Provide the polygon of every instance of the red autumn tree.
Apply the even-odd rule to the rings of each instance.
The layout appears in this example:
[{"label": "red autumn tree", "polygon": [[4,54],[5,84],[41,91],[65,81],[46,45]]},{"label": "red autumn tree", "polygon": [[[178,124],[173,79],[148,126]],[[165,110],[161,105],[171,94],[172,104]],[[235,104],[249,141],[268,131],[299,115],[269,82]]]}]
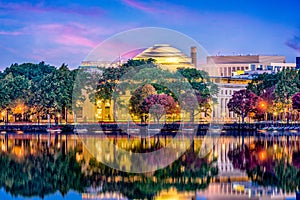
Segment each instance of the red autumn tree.
[{"label": "red autumn tree", "polygon": [[294,94],[292,98],[292,105],[293,109],[295,109],[300,110],[300,92],[299,92],[295,94]]},{"label": "red autumn tree", "polygon": [[229,110],[241,116],[243,124],[245,118],[249,113],[250,112],[256,112],[256,109],[258,101],[258,96],[256,95],[252,92],[248,90],[244,89],[239,91],[234,92],[234,93],[228,103],[227,106]]},{"label": "red autumn tree", "polygon": [[[294,94],[292,98],[292,108],[299,111],[298,112],[300,111],[300,92],[299,92],[295,94]],[[299,117],[300,119],[300,114]]]},{"label": "red autumn tree", "polygon": [[165,114],[172,114],[177,112],[177,105],[172,97],[166,94],[153,94],[144,99],[142,107],[143,112],[153,114],[158,123],[159,121],[159,119]]}]

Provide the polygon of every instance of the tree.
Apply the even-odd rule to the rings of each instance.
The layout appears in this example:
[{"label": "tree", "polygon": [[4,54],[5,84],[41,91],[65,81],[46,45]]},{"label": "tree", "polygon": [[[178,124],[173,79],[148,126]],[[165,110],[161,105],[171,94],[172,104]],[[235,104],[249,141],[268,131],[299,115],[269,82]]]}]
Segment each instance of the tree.
[{"label": "tree", "polygon": [[280,73],[279,80],[275,88],[275,93],[276,101],[282,102],[283,104],[287,105],[291,103],[291,98],[295,93],[299,91],[298,86],[297,88],[299,81],[299,76],[298,71],[291,69],[286,69],[281,72]]},{"label": "tree", "polygon": [[244,120],[248,113],[253,111],[253,112],[257,111],[254,109],[256,109],[258,101],[258,97],[252,92],[248,90],[244,89],[245,90],[236,91],[232,96],[227,105],[228,109],[233,112],[239,115],[242,119],[242,123],[244,123]]},{"label": "tree", "polygon": [[266,88],[260,96],[261,100],[262,98],[262,102],[266,106],[262,106],[263,104],[260,104],[262,107],[258,107],[261,108],[262,113],[267,113],[267,117],[269,113],[274,113],[275,111],[275,109],[273,105],[274,105],[275,93],[275,86],[273,86],[269,88]]},{"label": "tree", "polygon": [[[294,94],[292,98],[292,108],[298,111],[299,114],[300,108],[300,92],[297,92],[299,93]],[[300,116],[299,117],[300,119]]]},{"label": "tree", "polygon": [[62,117],[63,115],[67,123],[67,116],[68,110],[71,110],[72,108],[72,95],[74,83],[74,78],[75,80],[74,74],[69,70],[67,65],[66,64],[62,64],[62,65],[58,70],[57,78],[58,78],[57,82],[59,82],[59,86],[56,93],[58,108],[58,110],[61,114]]},{"label": "tree", "polygon": [[0,94],[1,102],[0,104],[1,108],[6,110],[6,120],[8,123],[8,115],[11,109],[15,107],[18,103],[22,102],[23,104],[28,105],[29,98],[30,94],[30,89],[31,81],[30,81],[23,75],[14,77],[13,73],[9,73],[4,76],[1,80],[0,85],[1,83],[1,90]]},{"label": "tree", "polygon": [[189,82],[193,89],[197,91],[197,92],[201,92],[201,95],[204,97],[210,97],[215,95],[218,93],[218,89],[217,85],[212,82],[211,81],[209,76],[208,73],[202,70],[198,70],[194,68],[179,68],[178,71],[178,73],[182,75]]},{"label": "tree", "polygon": [[141,119],[141,122],[143,122],[147,119],[144,118],[146,117],[145,114],[147,113],[143,108],[143,103],[144,101],[148,96],[156,94],[156,90],[155,89],[152,85],[148,84],[146,84],[146,85],[138,87],[133,93],[130,98],[129,103],[130,108],[129,110],[131,115],[134,115]]},{"label": "tree", "polygon": [[292,96],[292,107],[293,109],[300,110],[300,92],[297,93]]},{"label": "tree", "polygon": [[[207,95],[205,96],[203,96],[202,92],[194,91],[194,93],[192,92],[187,92],[183,94],[182,95],[182,102],[180,102],[181,108],[185,110],[190,113],[190,119],[192,123],[194,121],[194,117],[201,112],[204,112],[206,116],[211,110],[211,106],[210,101],[211,101],[211,97]],[[195,113],[196,109],[198,112]]]},{"label": "tree", "polygon": [[252,79],[252,80],[248,85],[246,89],[250,90],[251,91],[257,95],[259,96],[263,94],[262,93],[269,88],[274,87],[277,83],[279,80],[280,73],[275,74],[271,74],[265,73],[264,74],[260,74],[256,77]]},{"label": "tree", "polygon": [[160,118],[165,114],[171,114],[176,113],[176,105],[177,105],[172,97],[166,94],[153,94],[144,99],[144,100],[142,104],[142,109],[144,113],[148,113],[154,115],[157,122],[159,122]]},{"label": "tree", "polygon": [[193,91],[192,92],[188,90],[183,94],[182,93],[182,98],[183,100],[180,105],[182,108],[190,113],[190,119],[193,123],[194,119],[194,116],[198,114],[197,112],[195,115],[195,111],[197,108],[200,112],[204,112],[206,116],[212,108],[210,102],[213,101],[217,101],[212,97],[218,93],[218,89],[217,85],[212,82],[211,81],[208,75],[208,73],[202,70],[198,70],[193,68],[179,68],[178,71],[183,77],[187,79],[188,83],[192,86]]},{"label": "tree", "polygon": [[284,110],[286,114],[287,123],[289,123],[290,115],[290,109],[292,101],[291,99],[293,95],[299,91],[298,84],[299,86],[299,76],[298,71],[291,69],[286,69],[282,71],[281,70],[278,83],[276,84],[275,91],[275,97],[276,102],[281,103],[282,103],[285,108],[288,108]]},{"label": "tree", "polygon": [[113,67],[105,68],[102,69],[102,73],[100,77],[98,77],[97,91],[96,95],[96,99],[107,100],[111,100],[112,98],[113,92],[114,92],[119,81],[122,77],[127,72],[131,69],[133,69],[133,67],[142,66],[146,64],[152,63],[152,59],[148,59],[150,60],[129,60],[121,66],[118,68]]}]

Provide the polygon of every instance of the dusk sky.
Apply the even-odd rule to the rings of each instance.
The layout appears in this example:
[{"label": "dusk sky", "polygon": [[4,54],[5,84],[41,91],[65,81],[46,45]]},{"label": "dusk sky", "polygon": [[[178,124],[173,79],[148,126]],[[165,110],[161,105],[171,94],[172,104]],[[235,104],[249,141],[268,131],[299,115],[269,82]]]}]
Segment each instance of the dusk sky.
[{"label": "dusk sky", "polygon": [[36,62],[44,61],[52,65],[59,66],[64,62],[72,68],[77,67],[87,54],[101,42],[114,34],[134,28],[147,27],[156,27],[169,28],[183,33],[193,38],[199,43],[212,55],[252,54],[283,55],[287,56],[287,62],[295,62],[295,57],[300,55],[300,1],[269,1],[263,0],[241,1],[233,0],[219,1],[215,0],[199,1],[166,0],[158,1],[126,0],[95,0],[81,1],[77,0],[51,1],[12,1],[0,0],[0,69],[4,69],[13,63]]}]

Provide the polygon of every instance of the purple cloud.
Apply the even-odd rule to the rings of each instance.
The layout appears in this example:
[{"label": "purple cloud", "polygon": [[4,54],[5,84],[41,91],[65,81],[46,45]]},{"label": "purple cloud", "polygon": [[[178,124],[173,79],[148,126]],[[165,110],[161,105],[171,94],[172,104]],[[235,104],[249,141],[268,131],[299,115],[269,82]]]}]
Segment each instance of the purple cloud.
[{"label": "purple cloud", "polygon": [[192,9],[165,1],[148,1],[144,2],[135,0],[121,0],[124,4],[135,9],[148,13],[152,14],[151,17],[152,17],[160,22],[163,21],[165,22],[174,24],[179,25],[182,23],[186,24],[187,23],[194,23],[196,22],[192,20],[194,19],[198,19],[197,20],[201,19],[202,15],[199,15],[199,12]]},{"label": "purple cloud", "polygon": [[[32,25],[25,30],[27,31],[39,38],[39,36],[45,37],[45,41],[46,40],[62,45],[69,46],[73,46],[93,48],[101,41],[99,37],[111,34],[115,31],[113,27],[109,28],[99,26],[93,27],[80,23],[70,23],[66,24],[52,23],[48,23],[50,24]],[[39,30],[39,32],[35,32],[31,30]]]},{"label": "purple cloud", "polygon": [[164,10],[155,8],[152,3],[148,5],[147,5],[144,3],[139,2],[134,0],[122,0],[122,2],[129,6],[137,9],[140,10],[147,12],[154,13],[152,12],[156,13],[167,12]]},{"label": "purple cloud", "polygon": [[300,52],[300,35],[298,36],[299,35],[295,35],[293,39],[288,40],[286,43],[287,46],[299,52]]},{"label": "purple cloud", "polygon": [[0,35],[8,35],[15,36],[20,35],[23,33],[19,31],[0,31]]}]

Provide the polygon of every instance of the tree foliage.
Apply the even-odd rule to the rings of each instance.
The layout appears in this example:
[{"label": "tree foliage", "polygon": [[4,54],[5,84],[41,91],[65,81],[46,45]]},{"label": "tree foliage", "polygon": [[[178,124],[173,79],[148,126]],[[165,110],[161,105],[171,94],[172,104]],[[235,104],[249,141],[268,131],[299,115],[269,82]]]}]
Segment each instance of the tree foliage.
[{"label": "tree foliage", "polygon": [[276,100],[277,102],[281,102],[286,105],[291,103],[291,97],[296,93],[299,91],[299,76],[298,71],[291,69],[285,69],[279,73],[279,78],[278,82],[275,87],[275,94]]},{"label": "tree foliage", "polygon": [[260,74],[256,77],[252,79],[252,81],[248,84],[247,89],[251,91],[257,95],[259,96],[267,89],[273,87],[278,83],[280,74],[281,73],[273,74],[263,73],[265,74]]},{"label": "tree foliage", "polygon": [[249,113],[250,112],[255,112],[256,106],[257,108],[258,99],[257,95],[256,95],[252,92],[248,90],[244,89],[245,90],[236,91],[232,96],[227,105],[229,110],[235,113],[240,116],[241,116],[242,120],[243,123],[245,118]]},{"label": "tree foliage", "polygon": [[177,105],[172,97],[166,94],[153,94],[145,98],[142,104],[142,108],[143,112],[148,113],[154,115],[157,122],[159,122],[160,118],[165,114],[169,114],[178,113],[176,105]]},{"label": "tree foliage", "polygon": [[71,190],[76,190],[82,193],[87,185],[87,181],[82,171],[81,164],[76,161],[76,152],[70,151],[67,155],[63,155],[61,152],[54,154],[47,153],[47,151],[39,151],[34,155],[28,155],[20,159],[12,154],[1,152],[0,155],[0,162],[1,166],[0,171],[0,186],[4,188],[8,192],[15,196],[31,197],[36,196],[44,198],[46,195],[54,193],[58,191],[63,195],[67,194]]},{"label": "tree foliage", "polygon": [[147,113],[144,108],[143,110],[143,103],[145,99],[151,95],[157,94],[155,89],[152,85],[148,84],[146,84],[146,85],[138,87],[133,93],[130,98],[129,103],[130,108],[129,110],[131,115],[134,115],[140,118],[143,123],[145,120],[145,116],[143,115]]},{"label": "tree foliage", "polygon": [[294,94],[292,98],[292,105],[293,109],[300,110],[300,92],[299,92],[295,94]]},{"label": "tree foliage", "polygon": [[43,62],[38,64],[26,63],[20,65],[14,64],[7,68],[1,73],[0,88],[1,90],[0,95],[1,101],[0,106],[2,109],[15,110],[16,105],[23,104],[24,108],[28,108],[27,113],[34,114],[41,116],[48,114],[54,114],[58,112],[65,113],[66,110],[71,110],[73,88],[76,72],[76,70],[71,70],[64,64],[58,69],[53,66],[48,65]]}]

